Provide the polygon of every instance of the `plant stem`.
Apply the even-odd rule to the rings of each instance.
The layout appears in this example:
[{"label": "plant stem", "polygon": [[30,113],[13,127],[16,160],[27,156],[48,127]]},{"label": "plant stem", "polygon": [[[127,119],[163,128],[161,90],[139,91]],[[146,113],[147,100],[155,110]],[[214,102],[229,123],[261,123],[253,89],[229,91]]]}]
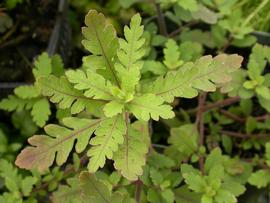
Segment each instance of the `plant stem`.
[{"label": "plant stem", "polygon": [[228,118],[229,118],[233,120],[241,123],[245,123],[246,119],[247,118],[243,118],[236,115],[230,112],[223,109],[220,109],[219,112]]},{"label": "plant stem", "polygon": [[135,182],[136,186],[135,197],[136,203],[140,203],[141,201],[141,195],[142,187],[143,185],[141,180],[139,179]]},{"label": "plant stem", "polygon": [[[199,134],[199,146],[204,146],[204,124],[203,115],[205,104],[207,93],[203,93],[199,95],[198,108],[197,114],[196,117],[196,124],[198,128]],[[204,156],[200,155],[199,160],[199,165],[201,173],[204,174]]]},{"label": "plant stem", "polygon": [[186,24],[182,26],[181,26],[177,29],[168,34],[169,37],[173,38],[174,37],[183,31],[185,28],[190,27],[198,23],[198,21],[192,21],[190,22],[189,22]]},{"label": "plant stem", "polygon": [[159,3],[155,3],[155,5],[157,12],[157,17],[160,33],[164,36],[168,36],[167,28],[166,23],[164,17],[164,16],[160,7],[160,4]]},{"label": "plant stem", "polygon": [[[205,105],[203,109],[204,109],[204,112],[206,112],[213,109],[226,106],[230,105],[239,101],[240,101],[240,97],[238,96],[229,98],[219,101],[217,101],[217,102]],[[198,111],[198,108],[193,109],[189,110],[188,109],[187,113],[194,114]]]},{"label": "plant stem", "polygon": [[270,138],[270,134],[264,133],[256,134],[242,133],[230,131],[222,130],[219,132],[221,133],[232,137],[244,139],[249,138],[256,138],[261,139],[266,138]]}]

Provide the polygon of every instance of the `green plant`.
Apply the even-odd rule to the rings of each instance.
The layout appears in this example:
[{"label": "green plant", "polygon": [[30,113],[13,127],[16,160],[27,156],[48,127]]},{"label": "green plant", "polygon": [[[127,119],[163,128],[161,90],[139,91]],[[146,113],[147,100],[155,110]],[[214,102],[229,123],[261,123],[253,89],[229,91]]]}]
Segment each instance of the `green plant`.
[{"label": "green plant", "polygon": [[[37,125],[41,127],[45,125],[48,120],[51,113],[50,109],[50,105],[48,101],[45,97],[41,95],[40,89],[38,87],[36,82],[32,85],[26,85],[17,87],[14,91],[15,95],[11,95],[7,98],[2,100],[0,103],[0,109],[19,112],[23,110],[30,110],[33,120]],[[51,58],[50,59],[47,53],[42,53],[37,59],[35,63],[35,68],[33,68],[33,74],[36,79],[43,75],[48,75],[52,74],[60,76],[63,72],[63,66],[61,58],[57,55]]]},{"label": "green plant", "polygon": [[[236,54],[224,54],[229,46],[246,47],[254,44],[254,37],[249,35],[251,28],[249,24],[243,25],[241,12],[235,12],[232,18],[230,9],[235,5],[235,0],[223,5],[221,1],[179,1],[162,0],[160,5],[150,1],[151,5],[147,7],[139,1],[119,2],[108,2],[116,8],[129,7],[134,4],[147,13],[156,5],[158,12],[166,11],[157,16],[159,27],[150,19],[143,21],[139,14],[135,14],[123,30],[123,36],[119,37],[112,23],[101,13],[91,9],[85,18],[85,26],[82,30],[84,47],[90,54],[84,57],[81,67],[64,71],[60,58],[56,56],[50,58],[45,52],[37,58],[33,72],[35,83],[30,86],[23,86],[15,89],[15,94],[1,101],[0,108],[13,112],[13,122],[22,134],[39,133],[27,139],[30,146],[26,146],[17,157],[15,164],[20,168],[30,170],[32,173],[17,169],[5,160],[0,161],[3,166],[0,175],[3,179],[2,193],[0,200],[8,202],[48,202],[49,197],[52,202],[111,202],[190,203],[231,203],[240,202],[240,196],[248,194],[248,184],[265,189],[269,184],[269,123],[268,104],[270,100],[267,67],[270,63],[269,47],[255,44],[248,60],[247,69],[241,68],[243,58]],[[188,22],[209,24],[210,30],[191,29],[187,26]],[[164,17],[183,29],[168,33]],[[11,156],[11,161],[15,153],[12,148],[1,152],[4,158]],[[41,106],[34,107],[39,100],[46,102],[46,116]],[[36,124],[44,129],[33,128],[27,129],[26,126],[32,126],[31,117]],[[208,48],[217,56],[204,55]],[[3,132],[4,147],[8,145]],[[16,184],[8,182],[11,175],[13,180]],[[22,117],[28,118],[24,122],[20,122]],[[50,124],[46,124],[51,114]],[[112,8],[107,11],[113,13]]]}]

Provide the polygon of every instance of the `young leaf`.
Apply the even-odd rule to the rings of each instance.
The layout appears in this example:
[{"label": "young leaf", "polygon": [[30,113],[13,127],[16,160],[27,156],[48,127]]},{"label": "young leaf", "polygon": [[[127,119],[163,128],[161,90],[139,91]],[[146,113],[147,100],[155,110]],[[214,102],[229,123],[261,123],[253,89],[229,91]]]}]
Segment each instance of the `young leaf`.
[{"label": "young leaf", "polygon": [[196,11],[198,8],[198,2],[195,0],[177,0],[177,1],[179,5],[180,6],[187,10],[192,11]]},{"label": "young leaf", "polygon": [[144,141],[148,139],[148,133],[147,128],[145,131],[145,128],[140,128],[140,132],[139,130],[135,130],[139,126],[135,126],[138,124],[131,124],[133,125],[127,127],[127,131],[124,137],[124,142],[120,147],[118,151],[114,153],[113,159],[114,161],[114,167],[121,172],[122,175],[129,180],[137,180],[139,176],[143,174],[143,170],[142,167],[145,163],[146,159],[145,157],[148,150],[148,143],[150,142]]},{"label": "young leaf", "polygon": [[90,65],[95,69],[102,69],[106,68],[107,78],[112,79],[116,84],[120,85],[113,66],[113,60],[116,55],[117,50],[118,46],[118,40],[116,36],[116,32],[113,26],[105,19],[104,15],[94,10],[90,10],[88,14],[86,15],[85,20],[86,27],[82,27],[82,33],[85,38],[82,42],[83,46],[94,55],[88,56],[89,60],[91,63]]},{"label": "young leaf", "polygon": [[177,128],[172,128],[171,131],[171,135],[169,139],[168,138],[168,143],[172,144],[172,146],[177,148],[179,151],[187,156],[189,156],[193,154],[197,150],[198,146],[198,133],[196,127],[192,124],[187,124]]},{"label": "young leaf", "polygon": [[139,96],[134,99],[129,103],[128,104],[128,109],[134,114],[137,119],[147,121],[151,118],[154,120],[159,120],[159,116],[165,119],[173,118],[174,117],[174,113],[171,106],[162,103],[164,102],[162,98],[154,95],[155,94],[145,94],[141,96]]},{"label": "young leaf", "polygon": [[270,182],[270,174],[268,170],[260,169],[262,170],[259,170],[253,173],[252,174],[249,178],[248,181],[250,184],[256,186],[258,188],[262,188],[267,186]]},{"label": "young leaf", "polygon": [[34,103],[31,112],[31,114],[33,118],[33,120],[37,125],[41,127],[44,126],[49,117],[49,116],[51,113],[50,109],[50,105],[47,99],[45,98],[41,98],[43,99],[40,99]]},{"label": "young leaf", "polygon": [[174,190],[175,197],[176,203],[201,203],[200,199],[200,195],[194,192],[192,192],[185,186],[181,186],[183,187],[180,187]]},{"label": "young leaf", "polygon": [[252,48],[252,52],[249,57],[249,60],[247,68],[248,68],[248,73],[249,77],[253,80],[256,80],[258,76],[260,76],[266,65],[267,61],[265,60],[264,49],[265,47],[259,44],[257,44]]},{"label": "young leaf", "polygon": [[125,26],[124,33],[126,40],[122,39],[119,39],[120,48],[117,53],[118,58],[120,63],[115,63],[115,69],[116,69],[121,82],[121,89],[126,92],[133,94],[135,90],[135,86],[137,85],[140,78],[140,71],[142,67],[143,63],[140,59],[144,56],[145,50],[143,47],[145,40],[142,36],[143,32],[143,27],[141,24],[141,18],[139,14],[137,14],[132,17],[130,24],[130,27]]},{"label": "young leaf", "polygon": [[25,85],[17,87],[14,91],[15,95],[19,97],[20,98],[25,99],[29,99],[38,97],[40,94],[40,93],[37,87],[32,85]]},{"label": "young leaf", "polygon": [[165,49],[163,50],[164,54],[164,59],[163,63],[169,68],[167,69],[176,69],[184,63],[182,62],[184,61],[180,60],[180,55],[179,48],[175,41],[171,39],[169,39],[165,45]]},{"label": "young leaf", "polygon": [[124,109],[124,104],[115,100],[113,101],[112,101],[106,104],[103,109],[106,116],[107,117],[112,117],[118,114],[122,113],[123,107]]},{"label": "young leaf", "polygon": [[87,97],[97,99],[101,99],[108,100],[112,98],[112,94],[110,92],[111,85],[109,81],[108,84],[105,79],[100,75],[90,70],[87,70],[85,74],[82,70],[70,70],[66,72],[67,79],[72,83],[76,85],[73,87],[79,90],[85,90],[84,95]]},{"label": "young leaf", "polygon": [[112,118],[102,121],[94,134],[97,136],[92,139],[91,138],[90,144],[93,145],[90,149],[87,154],[91,157],[88,166],[89,171],[93,173],[93,172],[97,171],[99,167],[103,167],[107,158],[112,160],[113,154],[114,152],[118,150],[119,143],[120,144],[122,144],[124,140],[123,136],[126,130],[125,122],[122,115],[119,115]]},{"label": "young leaf", "polygon": [[67,179],[67,185],[60,185],[57,191],[53,193],[52,198],[52,202],[55,203],[64,203],[62,202],[69,203],[80,203],[81,201],[81,196],[80,194],[81,190],[78,177],[74,177]]},{"label": "young leaf", "polygon": [[100,180],[97,179],[94,175],[87,172],[82,172],[79,177],[80,182],[80,186],[82,190],[82,197],[83,203],[124,203],[123,200],[123,196],[119,193],[115,192],[113,194],[108,184],[106,184]]},{"label": "young leaf", "polygon": [[2,109],[8,111],[22,111],[24,109],[31,109],[31,108],[36,100],[34,99],[24,99],[17,97],[13,95],[9,95],[8,98],[1,100],[0,105],[0,109]]},{"label": "young leaf", "polygon": [[52,70],[51,60],[47,53],[43,52],[45,53],[42,53],[42,54],[38,56],[37,60],[35,62],[35,68],[33,69],[33,73],[35,77],[36,78],[37,78],[43,75],[47,75],[51,74]]},{"label": "young leaf", "polygon": [[59,108],[66,109],[70,108],[72,114],[78,113],[82,111],[86,108],[87,103],[89,99],[85,97],[84,97],[82,92],[73,88],[73,87],[68,81],[65,77],[62,77],[58,78],[52,75],[41,77],[38,80],[38,84],[40,87],[43,95],[45,96],[49,96],[51,102],[59,104]]},{"label": "young leaf", "polygon": [[179,97],[192,98],[198,95],[198,90],[209,91],[215,91],[217,86],[222,86],[229,82],[232,78],[231,76],[232,72],[236,71],[240,66],[242,61],[242,57],[235,55],[228,55],[222,54],[213,58],[210,56],[204,56],[199,59],[194,63],[190,62],[185,64],[175,72],[169,72],[165,77],[161,77],[156,80],[152,86],[147,91],[156,93],[156,95],[161,96],[168,102],[172,102],[174,97]]},{"label": "young leaf", "polygon": [[73,147],[75,139],[77,140],[75,149],[76,148],[77,153],[81,152],[85,149],[92,134],[101,121],[99,118],[99,120],[81,119],[72,117],[68,117],[63,119],[63,124],[67,127],[63,127],[58,125],[52,124],[45,126],[44,130],[49,135],[35,135],[27,140],[32,146],[27,147],[18,155],[15,164],[21,168],[30,169],[36,168],[40,171],[44,171],[50,167],[53,163],[56,156],[56,162],[59,166],[66,162],[69,154]]},{"label": "young leaf", "polygon": [[183,176],[185,180],[185,182],[191,190],[192,190],[198,193],[202,193],[207,186],[207,184],[203,177],[197,174],[195,174],[191,172],[189,173],[183,173]]}]

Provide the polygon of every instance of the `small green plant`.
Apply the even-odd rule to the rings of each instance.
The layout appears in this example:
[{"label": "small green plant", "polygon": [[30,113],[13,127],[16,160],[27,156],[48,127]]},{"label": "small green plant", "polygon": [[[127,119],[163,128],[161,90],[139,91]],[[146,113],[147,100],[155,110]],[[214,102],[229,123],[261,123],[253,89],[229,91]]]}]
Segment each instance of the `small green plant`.
[{"label": "small green plant", "polygon": [[[21,146],[14,140],[10,146],[9,131],[0,122],[0,178],[1,202],[71,202],[156,203],[233,203],[240,202],[240,196],[248,193],[248,184],[260,188],[267,188],[270,182],[269,107],[270,95],[267,68],[270,63],[270,47],[255,44],[247,61],[246,69],[241,67],[243,58],[237,54],[228,54],[224,53],[229,46],[246,47],[254,44],[254,37],[248,34],[253,30],[248,23],[244,24],[241,11],[230,12],[236,2],[231,0],[226,4],[216,1],[161,0],[159,5],[150,1],[149,5],[139,1],[110,1],[106,5],[110,14],[124,7],[134,11],[130,6],[136,3],[145,13],[151,12],[152,6],[165,10],[165,19],[173,22],[183,30],[170,33],[162,25],[162,16],[158,15],[159,31],[152,19],[143,20],[139,14],[132,15],[129,25],[125,25],[123,31],[116,32],[111,20],[106,19],[103,14],[95,10],[90,10],[85,18],[85,25],[82,29],[83,38],[82,45],[90,53],[83,58],[82,66],[76,69],[64,70],[60,56],[49,57],[45,52],[36,58],[33,70],[34,84],[15,88],[14,94],[0,102],[0,108],[12,112],[12,122],[22,135],[35,134],[27,140],[29,144],[17,156],[15,163],[22,171],[11,164],[16,153]],[[190,22],[195,23],[202,22],[208,24],[209,30],[192,29],[185,25]],[[211,49],[216,56],[203,54]]]}]

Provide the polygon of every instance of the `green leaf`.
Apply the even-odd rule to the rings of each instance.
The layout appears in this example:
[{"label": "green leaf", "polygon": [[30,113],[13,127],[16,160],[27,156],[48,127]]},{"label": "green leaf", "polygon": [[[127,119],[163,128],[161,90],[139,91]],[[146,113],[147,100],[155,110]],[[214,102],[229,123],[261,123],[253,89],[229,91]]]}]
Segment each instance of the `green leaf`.
[{"label": "green leaf", "polygon": [[248,116],[245,124],[246,124],[245,128],[246,126],[246,132],[248,133],[252,133],[257,127],[257,122],[255,118],[250,116]]},{"label": "green leaf", "polygon": [[215,200],[219,203],[236,203],[237,201],[237,200],[233,195],[233,194],[225,190],[221,190],[223,189],[219,190],[218,189],[216,196],[215,195]]},{"label": "green leaf", "polygon": [[270,144],[268,141],[265,145],[265,154],[266,162],[269,167],[270,164]]},{"label": "green leaf", "polygon": [[9,95],[8,98],[1,100],[0,105],[0,109],[2,109],[8,111],[22,111],[24,109],[28,109],[28,111],[32,107],[35,100],[31,99],[22,99],[13,95]]},{"label": "green leaf", "polygon": [[150,60],[146,60],[143,65],[141,72],[144,73],[150,72],[156,75],[164,75],[167,71],[166,67],[160,62],[158,61]]},{"label": "green leaf", "polygon": [[63,119],[63,123],[66,127],[58,126],[60,125],[50,124],[45,126],[44,130],[49,135],[35,135],[27,140],[32,146],[27,147],[18,155],[15,164],[21,168],[30,169],[36,168],[42,172],[49,168],[53,163],[56,156],[56,164],[61,165],[66,162],[67,158],[73,147],[75,140],[77,140],[75,149],[77,153],[81,153],[85,149],[92,134],[101,121],[100,119],[98,120],[81,119],[72,117],[67,118]]},{"label": "green leaf", "polygon": [[191,11],[195,11],[198,10],[198,4],[196,0],[177,0],[178,5],[182,7],[187,10]]},{"label": "green leaf", "polygon": [[201,4],[200,5],[199,3],[198,8],[195,12],[192,12],[192,15],[194,19],[200,19],[205,22],[209,24],[214,24],[216,23],[218,18],[218,14],[215,13],[206,7]]},{"label": "green leaf", "polygon": [[151,118],[154,120],[159,120],[159,117],[166,119],[172,118],[174,117],[174,113],[171,106],[163,104],[163,102],[164,102],[162,98],[154,95],[155,94],[145,94],[141,96],[139,96],[134,99],[129,103],[128,104],[128,108],[134,115],[137,119],[147,121]]},{"label": "green leaf", "polygon": [[118,114],[122,113],[122,112],[124,108],[124,104],[115,100],[113,101],[112,101],[106,104],[103,109],[106,117],[112,117]]},{"label": "green leaf", "polygon": [[67,179],[67,185],[60,185],[57,191],[54,192],[52,196],[52,201],[55,203],[64,203],[62,202],[69,203],[81,203],[81,194],[80,196],[81,189],[79,183],[78,177],[74,177]]},{"label": "green leaf", "polygon": [[185,180],[185,183],[188,185],[189,189],[190,189],[196,192],[197,193],[202,193],[207,186],[207,184],[205,180],[204,181],[203,177],[197,174],[195,174],[191,172],[189,173],[183,173],[183,176]]},{"label": "green leaf", "polygon": [[50,97],[50,101],[54,103],[59,104],[60,109],[66,109],[70,108],[71,113],[73,114],[78,113],[82,111],[86,108],[87,102],[89,102],[88,98],[84,97],[82,92],[73,88],[73,87],[68,81],[65,77],[62,77],[58,78],[52,75],[48,76],[46,76],[38,78],[38,84],[40,87],[43,95],[46,96]]},{"label": "green leaf", "polygon": [[[260,96],[259,94],[257,97],[260,105],[269,112],[270,112],[270,104],[269,100],[265,99],[265,98]],[[0,109],[1,107],[1,102],[0,104]]]},{"label": "green leaf", "polygon": [[25,99],[29,99],[38,97],[40,94],[40,93],[36,86],[30,85],[24,85],[17,87],[14,91],[15,95],[19,97],[20,98]]},{"label": "green leaf", "polygon": [[252,173],[248,180],[248,182],[252,185],[256,186],[258,188],[262,188],[267,186],[270,182],[270,174],[268,170],[262,169],[257,171],[253,173]]},{"label": "green leaf", "polygon": [[268,87],[264,86],[260,85],[262,86],[257,86],[255,90],[257,94],[264,98],[265,99],[270,100],[270,89]]},{"label": "green leaf", "polygon": [[114,69],[113,65],[113,61],[117,51],[118,47],[118,40],[116,36],[116,32],[113,26],[105,19],[104,15],[94,10],[90,10],[86,16],[85,21],[86,27],[82,27],[82,33],[85,39],[82,42],[83,46],[94,55],[88,56],[90,63],[89,65],[91,66],[93,70],[106,68],[106,79],[110,79],[115,82],[119,85],[119,82]]},{"label": "green leaf", "polygon": [[149,165],[154,167],[157,168],[171,168],[175,166],[175,162],[172,159],[167,156],[166,155],[155,152],[154,152],[148,157],[148,161],[147,159]]},{"label": "green leaf", "polygon": [[72,83],[76,85],[73,87],[79,90],[85,90],[84,95],[87,97],[97,99],[101,99],[108,100],[112,98],[112,94],[110,92],[111,85],[110,82],[106,82],[106,80],[100,75],[90,70],[87,70],[85,74],[82,70],[70,70],[66,72],[67,79]]},{"label": "green leaf", "polygon": [[37,182],[37,178],[35,177],[27,176],[29,177],[25,177],[22,181],[21,184],[21,188],[24,196],[28,196],[31,192],[35,183]]},{"label": "green leaf", "polygon": [[112,193],[110,187],[106,184],[100,180],[97,179],[94,175],[87,172],[82,172],[79,177],[80,182],[80,186],[82,190],[82,202],[85,203],[124,203],[123,201],[123,197],[120,193],[114,192],[116,193]]},{"label": "green leaf", "polygon": [[249,76],[252,80],[256,80],[258,76],[260,76],[265,67],[267,62],[265,59],[264,50],[264,46],[260,45],[261,44],[257,44],[252,48],[252,52],[249,57],[249,61],[247,66],[248,70],[248,74]]},{"label": "green leaf", "polygon": [[195,63],[189,62],[185,64],[175,72],[170,72],[164,77],[159,77],[154,83],[148,90],[149,92],[153,92],[157,95],[163,97],[165,101],[169,102],[173,101],[174,97],[179,97],[192,98],[198,95],[198,90],[202,90],[207,92],[211,91],[215,91],[217,87],[225,85],[232,80],[231,74],[235,71],[240,67],[242,61],[242,57],[235,55],[228,55],[222,54],[213,58],[210,56],[205,56],[196,61]]},{"label": "green leaf", "polygon": [[175,199],[176,203],[201,203],[200,199],[201,199],[199,194],[196,193],[189,190],[187,186],[186,185],[181,187],[180,187],[174,190]]},{"label": "green leaf", "polygon": [[163,180],[164,180],[162,175],[159,171],[154,168],[150,168],[150,177],[155,186],[160,186],[162,184]]},{"label": "green leaf", "polygon": [[45,53],[43,53],[37,57],[36,61],[35,62],[35,68],[33,69],[33,73],[36,79],[37,78],[41,76],[46,75],[47,75],[51,74],[52,70],[51,60],[47,53],[43,52]]},{"label": "green leaf", "polygon": [[143,33],[143,27],[141,24],[141,18],[139,14],[137,14],[132,17],[130,24],[130,27],[126,26],[124,27],[124,31],[125,39],[119,39],[120,49],[118,49],[117,54],[119,61],[120,62],[115,64],[115,68],[117,72],[117,74],[120,79],[121,85],[121,89],[125,92],[130,93],[134,95],[135,87],[138,83],[140,79],[140,71],[142,67],[143,63],[142,64],[141,58],[145,55],[145,51],[144,47],[145,39],[142,37]]},{"label": "green leaf", "polygon": [[203,52],[203,48],[201,44],[196,42],[186,41],[181,43],[179,48],[181,55],[180,54],[180,59],[186,62],[191,61],[197,60],[202,54]]},{"label": "green leaf", "polygon": [[170,144],[182,153],[188,156],[192,155],[198,148],[198,133],[195,125],[191,124],[182,125],[182,126],[178,128],[172,128],[170,132],[171,136],[169,137],[168,142]]},{"label": "green leaf", "polygon": [[55,55],[51,58],[52,70],[52,74],[59,77],[63,75],[64,73],[64,65],[61,57],[57,54]]},{"label": "green leaf", "polygon": [[38,126],[42,127],[47,123],[45,122],[49,119],[49,115],[51,114],[50,108],[50,105],[47,99],[45,98],[41,98],[43,99],[40,99],[34,103],[32,109],[31,114],[33,118],[33,120]]},{"label": "green leaf", "polygon": [[138,1],[139,0],[119,0],[119,4],[124,8],[128,8]]},{"label": "green leaf", "polygon": [[190,191],[187,187],[188,186],[184,186],[180,187],[174,190],[175,197],[176,203],[201,203],[200,199],[200,195],[196,193]]},{"label": "green leaf", "polygon": [[223,161],[223,159],[221,151],[219,148],[216,148],[211,151],[211,152],[207,157],[205,163],[205,171],[209,172],[211,169],[212,168],[217,165],[222,165]]},{"label": "green leaf", "polygon": [[122,144],[124,140],[123,136],[126,131],[125,121],[124,120],[122,115],[119,115],[112,118],[108,119],[107,119],[101,122],[99,127],[97,128],[95,134],[97,135],[92,139],[91,139],[90,143],[92,146],[88,152],[87,155],[91,157],[88,166],[89,172],[93,173],[97,171],[99,167],[103,167],[107,158],[112,160],[113,154],[113,153],[117,151],[120,144]]},{"label": "green leaf", "polygon": [[182,65],[184,61],[180,60],[180,55],[179,48],[175,41],[171,39],[169,39],[166,43],[163,51],[164,55],[164,59],[163,63],[167,66],[168,69],[176,69]]},{"label": "green leaf", "polygon": [[124,137],[124,141],[122,145],[120,145],[119,149],[116,153],[115,151],[113,158],[114,162],[114,167],[121,172],[122,175],[129,180],[137,180],[139,176],[143,174],[143,170],[142,168],[145,164],[146,158],[146,154],[148,151],[149,141],[145,141],[149,139],[148,136],[148,130],[144,128],[140,127],[140,130],[136,130],[137,128],[136,124],[140,124],[139,123],[135,123],[130,126],[127,126],[127,132]]},{"label": "green leaf", "polygon": [[211,196],[203,195],[201,201],[201,203],[213,203],[213,200]]}]

